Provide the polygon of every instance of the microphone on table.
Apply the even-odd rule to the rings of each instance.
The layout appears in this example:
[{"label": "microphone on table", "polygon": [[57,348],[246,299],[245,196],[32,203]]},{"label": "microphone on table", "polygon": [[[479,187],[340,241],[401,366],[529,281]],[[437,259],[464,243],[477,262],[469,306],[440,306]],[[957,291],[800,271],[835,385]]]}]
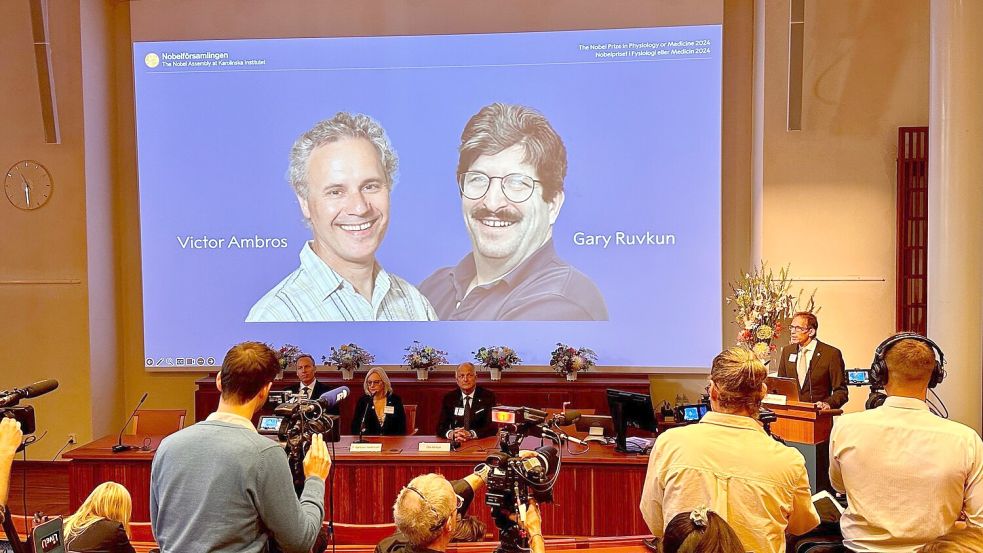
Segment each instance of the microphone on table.
[{"label": "microphone on table", "polygon": [[26,387],[12,390],[4,392],[0,399],[0,407],[7,407],[17,405],[21,399],[26,399],[40,396],[50,392],[58,388],[59,384],[57,380],[53,379],[47,379],[32,384]]},{"label": "microphone on table", "polygon": [[119,434],[118,443],[112,447],[112,451],[115,453],[132,450],[140,449],[139,446],[125,445],[122,442],[122,437],[128,425],[147,398],[150,393],[145,392],[134,410],[124,424]]},{"label": "microphone on table", "polygon": [[363,438],[365,428],[367,413],[370,407],[374,404],[370,395],[370,399],[366,403],[361,420],[359,427],[359,431],[358,438],[354,443],[362,444],[363,443],[367,443]]},{"label": "microphone on table", "polygon": [[572,410],[554,414],[550,423],[555,426],[567,426],[575,423],[583,414],[579,411]]}]

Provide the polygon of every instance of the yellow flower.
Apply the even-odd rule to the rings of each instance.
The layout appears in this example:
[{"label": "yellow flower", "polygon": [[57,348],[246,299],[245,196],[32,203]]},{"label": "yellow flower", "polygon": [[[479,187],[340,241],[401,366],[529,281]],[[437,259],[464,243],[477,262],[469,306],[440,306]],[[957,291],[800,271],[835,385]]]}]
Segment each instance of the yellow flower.
[{"label": "yellow flower", "polygon": [[766,357],[770,353],[768,344],[764,342],[759,342],[754,345],[752,349],[755,354],[759,357]]},{"label": "yellow flower", "polygon": [[762,325],[757,329],[756,333],[756,337],[760,340],[770,340],[774,333],[772,327],[766,325]]}]

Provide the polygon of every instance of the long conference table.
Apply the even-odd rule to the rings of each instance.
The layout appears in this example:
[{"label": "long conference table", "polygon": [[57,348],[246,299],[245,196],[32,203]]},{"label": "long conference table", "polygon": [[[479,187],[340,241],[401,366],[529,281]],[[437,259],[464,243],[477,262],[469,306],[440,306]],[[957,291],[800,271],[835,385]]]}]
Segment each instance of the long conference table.
[{"label": "long conference table", "polygon": [[[339,442],[333,444],[333,464],[334,522],[362,524],[391,522],[393,504],[400,489],[415,476],[429,472],[437,472],[451,479],[461,478],[471,473],[474,467],[485,460],[489,452],[497,450],[497,437],[472,441],[453,452],[420,452],[419,443],[441,441],[430,436],[366,437],[367,441],[381,443],[382,451],[371,453],[350,452],[353,436],[342,436]],[[554,488],[554,502],[543,509],[544,533],[551,535],[580,536],[623,536],[649,533],[638,509],[648,457],[615,452],[613,446],[593,444],[585,454],[573,455],[564,450],[559,478]],[[124,435],[124,443],[147,447],[143,450],[112,453],[117,436],[104,437],[64,454],[70,459],[69,480],[71,509],[76,509],[96,485],[111,479],[126,486],[133,498],[133,521],[149,521],[149,496],[151,463],[161,436]],[[477,495],[469,512],[485,521],[490,531],[494,528],[482,492]],[[538,438],[526,438],[523,448],[534,449],[542,443]],[[584,449],[572,443],[569,448],[575,453]],[[330,494],[332,486],[328,486],[326,494]]]}]

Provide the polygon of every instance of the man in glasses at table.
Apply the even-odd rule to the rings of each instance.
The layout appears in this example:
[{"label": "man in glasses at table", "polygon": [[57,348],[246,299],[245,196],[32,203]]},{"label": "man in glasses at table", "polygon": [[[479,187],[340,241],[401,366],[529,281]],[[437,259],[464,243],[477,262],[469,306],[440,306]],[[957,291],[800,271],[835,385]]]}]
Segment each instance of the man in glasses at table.
[{"label": "man in glasses at table", "polygon": [[457,175],[465,224],[474,249],[455,266],[439,269],[420,285],[420,290],[429,300],[441,320],[608,320],[604,299],[596,285],[584,274],[557,256],[552,237],[552,229],[564,202],[564,180],[567,168],[566,149],[561,139],[543,115],[529,107],[495,103],[483,108],[469,120],[462,134]]}]

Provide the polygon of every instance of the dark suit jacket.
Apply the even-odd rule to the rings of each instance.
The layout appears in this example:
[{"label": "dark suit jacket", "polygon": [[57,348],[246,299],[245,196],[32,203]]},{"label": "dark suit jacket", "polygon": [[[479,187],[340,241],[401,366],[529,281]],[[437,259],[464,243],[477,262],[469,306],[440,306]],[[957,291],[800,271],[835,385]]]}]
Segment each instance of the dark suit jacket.
[{"label": "dark suit jacket", "polygon": [[87,553],[134,553],[134,549],[130,543],[122,524],[116,520],[103,519],[91,524],[81,533],[66,539],[66,548],[72,552]]},{"label": "dark suit jacket", "polygon": [[[327,385],[319,381],[315,377],[315,382],[313,386],[313,392],[311,396],[311,399],[315,400],[325,393],[331,390]],[[333,415],[340,415],[340,405],[335,405],[335,406],[327,410],[327,413]],[[298,381],[296,384],[291,385],[288,389],[291,393],[299,393],[301,385]]]},{"label": "dark suit jacket", "polygon": [[[468,429],[474,431],[478,438],[494,435],[497,431],[497,427],[492,423],[491,416],[492,409],[496,404],[495,395],[490,391],[478,385],[473,395],[471,423]],[[461,390],[457,389],[445,395],[443,399],[438,425],[435,433],[437,437],[444,438],[449,430],[463,426],[463,416],[455,415],[455,409],[463,407],[463,396]]]},{"label": "dark suit jacket", "polygon": [[397,395],[391,393],[387,396],[386,405],[392,407],[393,412],[386,415],[383,424],[379,424],[378,417],[374,408],[371,395],[362,395],[356,405],[351,426],[351,435],[358,435],[364,417],[364,435],[406,435],[406,417],[402,399]]},{"label": "dark suit jacket", "polygon": [[[816,348],[806,376],[805,386],[800,385],[800,400],[808,402],[815,402],[822,401],[829,404],[833,408],[839,408],[848,401],[848,391],[844,375],[845,365],[840,350],[827,344],[817,341]],[[779,368],[779,376],[791,378],[799,381],[795,362],[789,362],[789,356],[793,354],[798,355],[798,344],[790,344],[782,349]]]}]

